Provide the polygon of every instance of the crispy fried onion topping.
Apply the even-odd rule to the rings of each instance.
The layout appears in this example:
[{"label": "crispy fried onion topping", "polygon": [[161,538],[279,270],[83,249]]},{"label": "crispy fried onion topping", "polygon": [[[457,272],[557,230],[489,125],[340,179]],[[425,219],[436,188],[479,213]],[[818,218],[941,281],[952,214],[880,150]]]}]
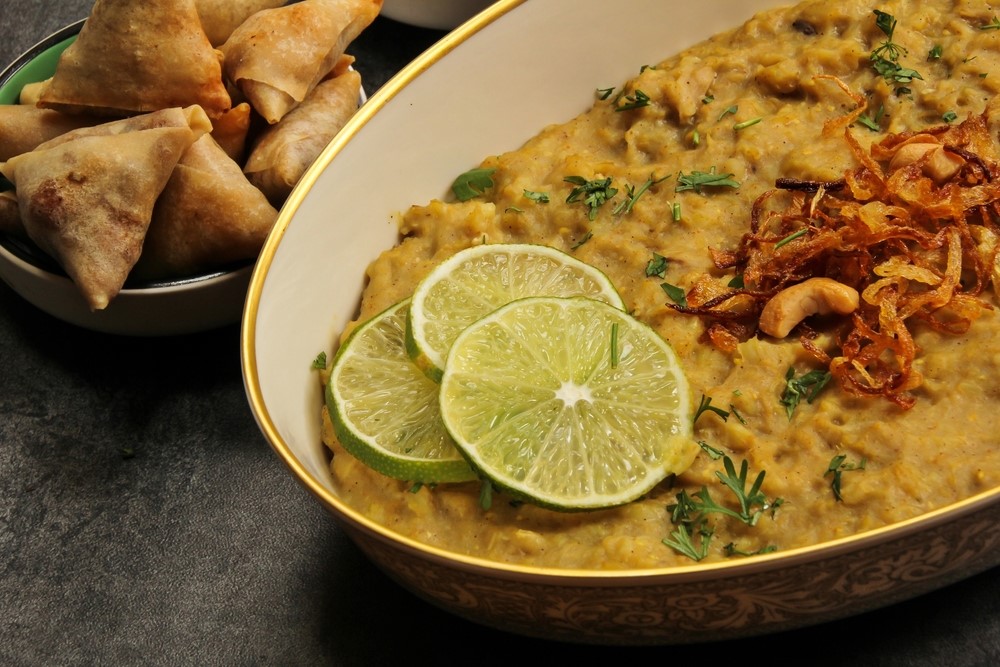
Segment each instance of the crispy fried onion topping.
[{"label": "crispy fried onion topping", "polygon": [[679,311],[703,317],[708,340],[722,351],[733,352],[740,341],[761,333],[761,312],[786,289],[817,278],[830,279],[861,295],[857,308],[847,315],[835,309],[806,309],[805,313],[834,312],[828,321],[836,340],[828,351],[817,345],[817,333],[805,321],[793,327],[803,347],[819,362],[826,365],[845,391],[856,396],[882,396],[906,410],[916,402],[911,392],[923,382],[913,364],[918,351],[913,335],[914,326],[923,325],[943,334],[963,334],[990,304],[980,296],[991,281],[1000,296],[998,246],[1000,235],[1000,173],[997,142],[990,136],[986,116],[971,116],[961,124],[890,135],[866,152],[848,130],[844,134],[860,165],[835,183],[783,179],[757,199],[752,209],[749,231],[734,250],[711,250],[716,267],[742,275],[742,287],[728,287],[709,277],[697,282],[687,294],[687,306],[671,306]]}]

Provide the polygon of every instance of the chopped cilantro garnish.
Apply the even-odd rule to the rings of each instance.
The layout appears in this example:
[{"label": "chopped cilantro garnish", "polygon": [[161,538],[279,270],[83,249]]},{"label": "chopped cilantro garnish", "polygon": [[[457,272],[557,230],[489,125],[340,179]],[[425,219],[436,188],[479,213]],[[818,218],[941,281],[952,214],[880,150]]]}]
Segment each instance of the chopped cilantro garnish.
[{"label": "chopped cilantro garnish", "polygon": [[717,174],[713,165],[709,172],[695,171],[688,174],[681,172],[678,176],[678,184],[674,191],[679,192],[693,190],[700,193],[703,187],[727,187],[738,188],[740,184],[732,178],[734,174]]},{"label": "chopped cilantro garnish", "polygon": [[625,214],[630,212],[640,197],[652,186],[661,182],[669,177],[669,175],[656,180],[655,176],[651,176],[641,185],[637,189],[630,185],[626,184],[626,198],[616,206],[613,212],[616,214]]},{"label": "chopped cilantro garnish", "polygon": [[733,129],[736,131],[739,131],[757,124],[762,121],[763,117],[756,117],[735,124]]},{"label": "chopped cilantro garnish", "polygon": [[897,84],[896,93],[905,94],[910,92],[909,88],[898,85],[910,83],[915,79],[922,79],[921,75],[915,70],[903,67],[899,62],[900,56],[906,53],[904,48],[892,41],[897,22],[893,15],[878,10],[873,10],[876,20],[876,26],[882,31],[886,38],[870,55],[872,65],[876,72],[884,78],[887,82]]},{"label": "chopped cilantro garnish", "polygon": [[866,469],[867,459],[861,458],[859,462],[854,464],[850,463],[846,463],[846,455],[841,454],[833,457],[824,476],[832,475],[831,484],[831,489],[835,498],[838,502],[842,501],[842,475],[843,471],[862,470]]},{"label": "chopped cilantro garnish", "polygon": [[[724,471],[716,471],[716,478],[735,495],[739,508],[735,510],[720,504],[712,497],[706,485],[692,496],[685,491],[676,495],[676,502],[667,506],[672,522],[676,527],[669,537],[662,540],[665,545],[694,560],[700,560],[707,556],[711,539],[714,534],[714,527],[709,524],[709,515],[718,514],[735,519],[751,527],[756,525],[765,512],[773,512],[784,502],[779,498],[770,501],[761,490],[766,471],[761,471],[747,488],[749,469],[748,461],[743,460],[738,471],[732,459],[722,454]],[[724,546],[727,555],[750,555],[732,550]],[[754,554],[773,551],[777,547],[766,546]]]},{"label": "chopped cilantro garnish", "polygon": [[719,116],[717,120],[721,121],[725,116],[731,114],[735,114],[738,110],[738,105],[731,105],[722,111]]},{"label": "chopped cilantro garnish", "polygon": [[808,228],[804,228],[792,233],[781,239],[774,245],[774,249],[777,249],[803,236],[808,233]]},{"label": "chopped cilantro garnish", "polygon": [[493,187],[494,183],[492,178],[495,168],[477,168],[468,171],[458,176],[453,183],[451,188],[456,197],[460,201],[467,201],[483,194],[486,189]]},{"label": "chopped cilantro garnish", "polygon": [[615,106],[615,111],[619,112],[648,106],[650,102],[649,96],[641,90],[637,89],[633,95],[627,95],[624,97],[625,103]]},{"label": "chopped cilantro garnish", "polygon": [[785,379],[786,384],[779,402],[785,407],[788,419],[791,420],[794,412],[804,397],[807,403],[812,403],[833,376],[829,371],[812,370],[796,378],[794,368],[790,366],[786,372]]},{"label": "chopped cilantro garnish", "polygon": [[687,307],[686,295],[685,291],[679,287],[663,281],[660,286],[670,299],[675,303],[683,307]]},{"label": "chopped cilantro garnish", "polygon": [[885,113],[884,105],[880,104],[878,108],[872,116],[864,114],[858,117],[858,122],[875,132],[881,131],[881,122]]},{"label": "chopped cilantro garnish", "polygon": [[574,250],[577,249],[583,245],[593,237],[593,231],[589,231],[575,243],[570,247]]},{"label": "chopped cilantro garnish", "polygon": [[663,256],[654,252],[652,257],[647,264],[645,270],[645,275],[648,277],[655,277],[664,278],[668,264],[668,260]]},{"label": "chopped cilantro garnish", "polygon": [[712,398],[703,394],[702,394],[699,405],[693,418],[693,422],[697,422],[700,416],[706,412],[713,412],[723,419],[723,421],[728,421],[730,413],[720,408],[711,405]]},{"label": "chopped cilantro garnish", "polygon": [[612,368],[616,368],[618,366],[620,358],[620,354],[618,342],[619,329],[619,325],[617,322],[612,324],[610,335],[610,364]]},{"label": "chopped cilantro garnish", "polygon": [[311,364],[311,368],[315,370],[325,370],[327,363],[327,355],[325,351],[321,351],[314,359]]},{"label": "chopped cilantro garnish", "polygon": [[590,220],[595,220],[598,208],[617,193],[617,189],[611,186],[612,181],[611,177],[600,179],[588,180],[578,176],[569,176],[564,178],[564,181],[576,186],[571,191],[566,200],[567,203],[573,203],[582,200],[589,208],[588,216]]}]

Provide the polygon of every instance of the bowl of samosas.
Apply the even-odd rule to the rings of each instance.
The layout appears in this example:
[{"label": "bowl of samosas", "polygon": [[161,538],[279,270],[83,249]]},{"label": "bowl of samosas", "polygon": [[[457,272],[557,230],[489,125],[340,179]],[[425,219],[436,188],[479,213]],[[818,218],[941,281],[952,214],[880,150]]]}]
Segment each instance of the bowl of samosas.
[{"label": "bowl of samosas", "polygon": [[86,329],[126,335],[169,335],[189,333],[235,323],[241,315],[253,264],[285,201],[304,172],[365,99],[360,78],[346,49],[380,12],[381,0],[306,0],[289,4],[274,0],[174,0],[156,3],[127,3],[97,0],[88,17],[42,40],[0,73],[0,277],[18,294],[48,314]]}]

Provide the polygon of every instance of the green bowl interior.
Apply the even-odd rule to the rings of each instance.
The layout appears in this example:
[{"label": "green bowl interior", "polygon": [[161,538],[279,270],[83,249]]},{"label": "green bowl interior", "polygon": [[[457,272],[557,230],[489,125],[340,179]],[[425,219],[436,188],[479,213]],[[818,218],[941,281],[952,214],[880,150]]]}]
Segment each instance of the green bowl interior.
[{"label": "green bowl interior", "polygon": [[30,57],[19,66],[16,61],[12,66],[13,72],[0,82],[0,104],[17,104],[22,89],[25,85],[45,80],[54,74],[58,60],[64,50],[76,39],[76,34],[58,42],[43,50],[34,57]]}]

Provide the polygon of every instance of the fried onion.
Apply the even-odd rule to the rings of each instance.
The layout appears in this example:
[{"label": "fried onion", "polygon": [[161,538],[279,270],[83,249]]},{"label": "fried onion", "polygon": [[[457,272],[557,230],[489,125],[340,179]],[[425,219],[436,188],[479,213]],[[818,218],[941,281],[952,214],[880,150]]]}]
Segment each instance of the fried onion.
[{"label": "fried onion", "polygon": [[833,318],[834,348],[826,351],[816,344],[815,333],[805,322],[798,327],[803,348],[820,363],[826,365],[845,392],[857,396],[882,396],[906,410],[916,402],[912,392],[923,380],[912,364],[918,353],[912,330],[920,324],[942,334],[961,335],[992,305],[981,296],[997,263],[998,244],[985,248],[981,240],[1000,237],[1000,176],[997,141],[989,132],[985,114],[968,118],[961,123],[890,135],[866,152],[847,128],[843,134],[859,164],[834,183],[778,179],[775,189],[763,193],[752,206],[748,231],[734,250],[711,250],[714,265],[742,277],[742,286],[711,290],[703,282],[692,288],[687,306],[672,305],[676,310],[705,318],[707,341],[730,353],[739,342],[760,333],[756,325],[766,302],[787,287],[814,277],[828,277],[856,289],[862,296],[859,308],[852,314]]}]

